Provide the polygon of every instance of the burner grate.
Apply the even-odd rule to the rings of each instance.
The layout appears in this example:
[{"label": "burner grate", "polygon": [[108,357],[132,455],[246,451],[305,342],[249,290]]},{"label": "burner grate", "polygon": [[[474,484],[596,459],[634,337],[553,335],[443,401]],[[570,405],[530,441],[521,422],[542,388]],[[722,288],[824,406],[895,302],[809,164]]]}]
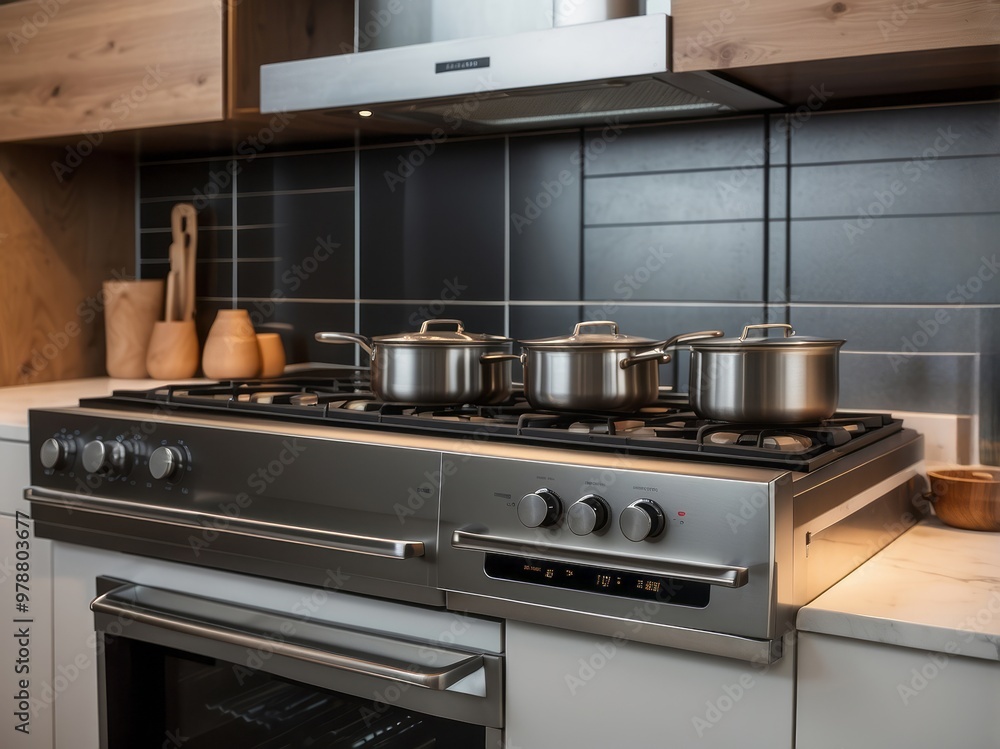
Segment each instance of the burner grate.
[{"label": "burner grate", "polygon": [[268,380],[254,380],[168,386],[139,391],[117,391],[108,398],[82,402],[120,407],[180,409],[324,423],[420,433],[447,434],[478,439],[518,440],[571,448],[673,456],[693,460],[717,461],[809,471],[902,429],[902,422],[884,414],[837,413],[833,418],[807,425],[739,424],[702,420],[673,394],[633,414],[532,410],[521,393],[496,406],[442,406],[379,402],[370,391],[367,369],[339,368]]}]

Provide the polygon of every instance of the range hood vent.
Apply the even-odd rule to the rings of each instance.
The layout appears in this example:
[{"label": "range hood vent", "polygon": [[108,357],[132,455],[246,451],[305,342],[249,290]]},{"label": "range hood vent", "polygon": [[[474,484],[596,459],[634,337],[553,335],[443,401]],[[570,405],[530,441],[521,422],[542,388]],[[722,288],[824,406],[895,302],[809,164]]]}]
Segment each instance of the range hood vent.
[{"label": "range hood vent", "polygon": [[390,122],[410,122],[423,128],[437,124],[448,132],[506,131],[543,126],[598,124],[602,122],[703,117],[724,112],[765,110],[781,106],[776,102],[710,74],[670,72],[670,17],[665,14],[649,14],[489,36],[462,37],[261,66],[261,112],[321,111],[354,117],[364,109]]}]

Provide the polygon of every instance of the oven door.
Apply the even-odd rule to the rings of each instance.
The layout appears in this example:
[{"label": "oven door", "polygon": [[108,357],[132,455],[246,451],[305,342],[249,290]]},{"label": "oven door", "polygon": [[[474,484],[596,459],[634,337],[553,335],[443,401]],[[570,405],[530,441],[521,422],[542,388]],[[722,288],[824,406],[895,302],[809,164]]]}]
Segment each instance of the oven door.
[{"label": "oven door", "polygon": [[187,749],[228,747],[271,749],[302,747],[343,747],[381,749],[428,747],[501,747],[502,738],[502,659],[500,655],[325,622],[296,618],[278,612],[105,578],[98,578],[98,596],[92,603],[98,635],[101,749],[126,749],[183,746]]}]

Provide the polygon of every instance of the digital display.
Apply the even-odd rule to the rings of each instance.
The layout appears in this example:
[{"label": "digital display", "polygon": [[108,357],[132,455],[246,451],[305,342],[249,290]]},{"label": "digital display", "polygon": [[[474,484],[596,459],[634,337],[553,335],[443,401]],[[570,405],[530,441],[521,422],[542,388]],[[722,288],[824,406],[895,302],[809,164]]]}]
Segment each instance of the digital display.
[{"label": "digital display", "polygon": [[673,578],[647,575],[582,565],[538,561],[527,558],[487,553],[484,564],[484,571],[490,578],[529,583],[580,591],[585,591],[627,598],[701,608],[708,605],[711,585],[679,580]]}]

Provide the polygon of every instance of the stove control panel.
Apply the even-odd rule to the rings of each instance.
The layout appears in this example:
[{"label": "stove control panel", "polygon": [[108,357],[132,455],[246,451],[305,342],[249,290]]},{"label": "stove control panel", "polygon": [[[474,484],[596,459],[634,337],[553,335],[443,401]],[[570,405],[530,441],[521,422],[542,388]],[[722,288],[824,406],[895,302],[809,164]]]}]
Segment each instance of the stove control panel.
[{"label": "stove control panel", "polygon": [[45,440],[40,449],[40,460],[45,469],[62,470],[71,468],[75,457],[76,447],[74,442],[63,438],[54,437]]},{"label": "stove control panel", "polygon": [[607,501],[595,494],[588,494],[577,501],[570,507],[567,516],[567,524],[571,532],[579,536],[584,536],[604,529],[608,522],[609,510]]},{"label": "stove control panel", "polygon": [[92,474],[110,474],[122,476],[127,475],[131,471],[132,455],[132,449],[128,443],[119,441],[92,440],[84,445],[82,453],[82,464],[85,470]]},{"label": "stove control panel", "polygon": [[524,495],[517,505],[517,516],[521,523],[528,528],[550,527],[556,524],[562,513],[562,504],[558,495],[546,488],[542,488],[531,493]]},{"label": "stove control panel", "polygon": [[735,620],[748,631],[766,630],[772,596],[772,512],[779,502],[786,503],[790,495],[779,486],[780,471],[707,466],[699,473],[677,462],[586,455],[577,463],[550,461],[541,449],[534,458],[444,453],[440,514],[438,584],[447,591],[541,607],[538,622],[565,621],[570,611],[623,619],[623,633],[642,622],[723,631]]},{"label": "stove control panel", "polygon": [[666,523],[663,511],[656,503],[648,499],[639,499],[631,504],[622,511],[619,520],[619,524],[624,537],[633,542],[640,542],[658,537],[665,529]]},{"label": "stove control panel", "polygon": [[157,480],[175,480],[180,476],[185,464],[183,452],[177,447],[169,446],[159,446],[151,453],[148,463],[148,469],[151,476]]}]

